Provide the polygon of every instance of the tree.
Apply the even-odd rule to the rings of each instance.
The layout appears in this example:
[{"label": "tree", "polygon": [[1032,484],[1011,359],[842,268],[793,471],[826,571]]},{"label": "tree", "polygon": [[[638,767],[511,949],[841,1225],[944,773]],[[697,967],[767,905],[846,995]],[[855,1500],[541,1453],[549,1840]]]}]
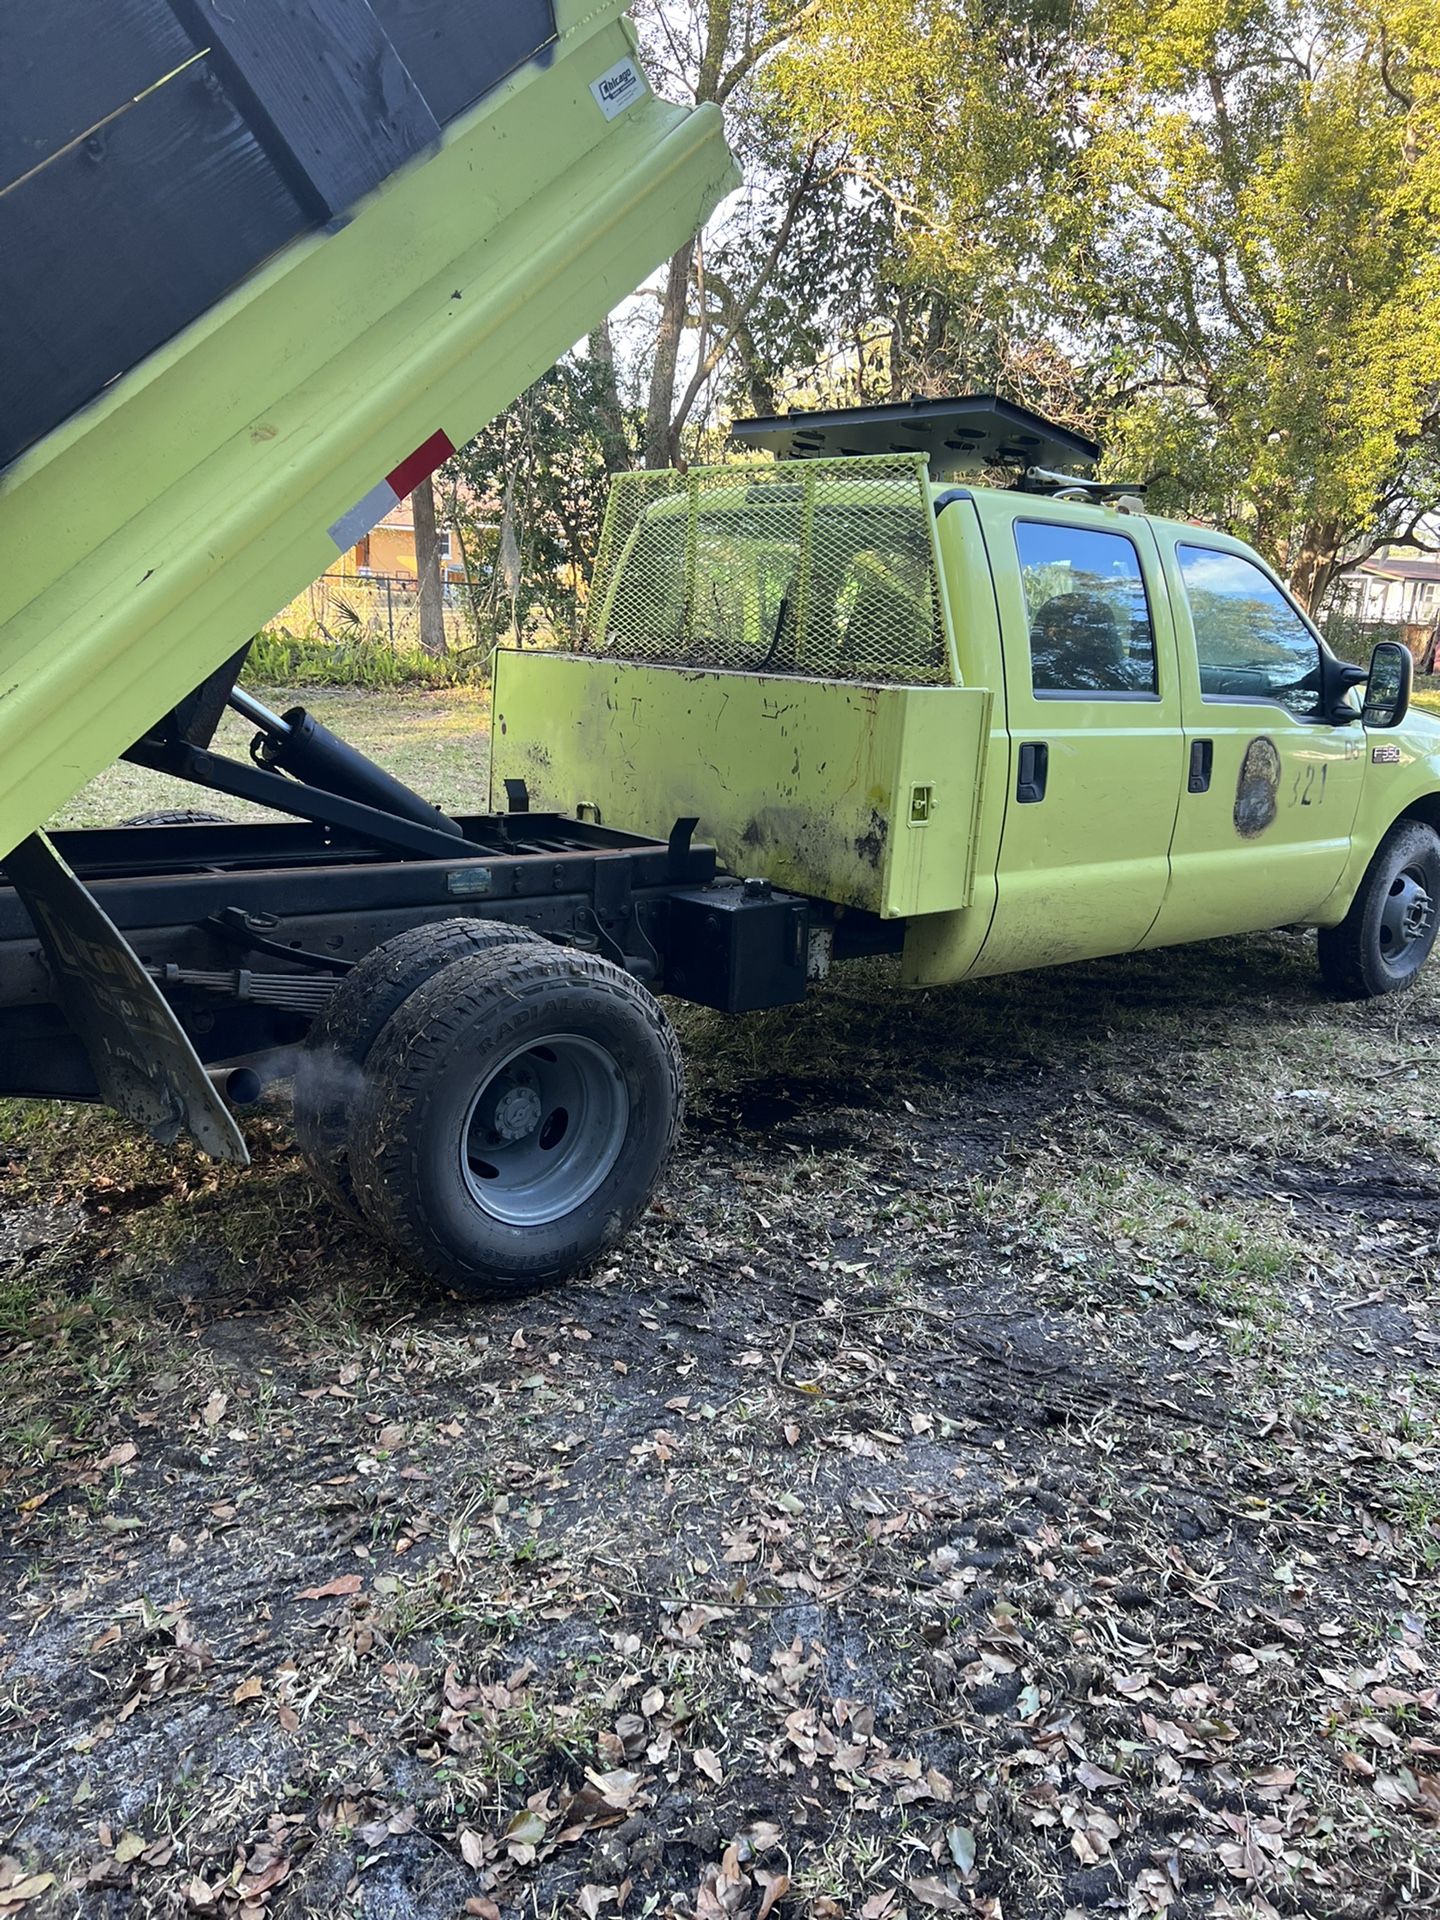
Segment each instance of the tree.
[{"label": "tree", "polygon": [[439,657],[448,652],[443,610],[443,589],[432,477],[427,475],[412,492],[410,498],[416,558],[420,643],[423,651]]},{"label": "tree", "polygon": [[579,619],[585,584],[596,553],[609,475],[629,465],[629,447],[637,422],[620,398],[613,355],[605,353],[606,329],[597,352],[594,334],[589,355],[568,354],[443,467],[442,474],[465,564],[470,612],[478,639],[487,640],[508,627],[522,640],[542,630],[573,631]]},{"label": "tree", "polygon": [[[727,247],[725,273],[712,285],[707,268],[706,242],[699,236],[686,242],[667,263],[661,284],[643,428],[643,463],[653,469],[681,463],[681,437],[702,391],[736,343],[743,341],[747,320],[782,255],[800,208],[821,184],[814,157],[802,155],[780,175],[751,167],[746,198],[729,223],[752,236],[747,245]],[[732,148],[747,158],[750,87],[767,60],[819,9],[817,0],[653,0],[635,9],[647,44],[647,63],[666,91],[689,102],[715,104],[726,110]],[[687,329],[693,326],[698,340],[695,369],[680,385],[681,348]]]},{"label": "tree", "polygon": [[1302,10],[1290,0],[1015,0],[1002,11],[985,0],[915,0],[899,32],[892,0],[824,0],[764,76],[797,146],[817,141],[888,209],[898,251],[891,333],[903,361],[920,317],[934,374],[967,383],[982,372],[1022,400],[1022,381],[1057,392],[1064,417],[1094,426],[1111,445],[1110,471],[1138,466],[1156,504],[1228,525],[1267,548],[1306,605],[1316,606],[1336,572],[1385,541],[1411,536],[1440,498],[1440,169],[1436,156],[1440,19],[1429,0],[1323,0]]},{"label": "tree", "polygon": [[[1239,14],[1209,4],[1182,30],[1170,16],[1157,26],[1146,6],[1115,5],[1109,24],[1110,85],[1099,97],[1095,141],[1082,159],[1093,181],[1116,200],[1118,216],[1101,228],[1079,284],[1090,306],[1109,310],[1122,378],[1113,397],[1114,459],[1140,462],[1155,476],[1154,499],[1235,527],[1270,553],[1304,605],[1315,610],[1338,572],[1385,542],[1409,536],[1440,497],[1440,203],[1417,163],[1435,128],[1417,108],[1414,90],[1440,53],[1440,15],[1407,42],[1379,7],[1339,5],[1298,20],[1289,8],[1254,0]],[[1188,94],[1205,108],[1182,116],[1177,103]]]}]

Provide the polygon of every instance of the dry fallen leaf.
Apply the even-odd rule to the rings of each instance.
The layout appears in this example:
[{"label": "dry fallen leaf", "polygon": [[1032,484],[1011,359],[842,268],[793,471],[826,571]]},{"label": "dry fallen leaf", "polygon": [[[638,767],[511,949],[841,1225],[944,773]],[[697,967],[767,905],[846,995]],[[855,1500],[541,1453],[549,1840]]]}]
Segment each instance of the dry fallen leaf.
[{"label": "dry fallen leaf", "polygon": [[528,1845],[536,1845],[543,1841],[546,1831],[546,1823],[543,1817],[532,1809],[526,1809],[515,1816],[505,1830],[505,1839]]},{"label": "dry fallen leaf", "polygon": [[970,1829],[957,1825],[946,1829],[946,1840],[953,1862],[962,1874],[968,1875],[974,1868],[976,1857],[976,1843],[974,1834]]},{"label": "dry fallen leaf", "polygon": [[233,1705],[240,1705],[247,1701],[260,1698],[263,1691],[262,1681],[256,1676],[250,1676],[236,1686],[231,1696]]},{"label": "dry fallen leaf", "polygon": [[907,1891],[923,1905],[936,1912],[970,1914],[973,1909],[969,1897],[952,1889],[949,1885],[935,1877],[907,1880]]},{"label": "dry fallen leaf", "polygon": [[9,1913],[41,1895],[55,1885],[56,1876],[50,1871],[13,1881],[0,1890],[0,1912]]},{"label": "dry fallen leaf", "polygon": [[694,1749],[692,1756],[696,1768],[718,1785],[723,1784],[723,1770],[719,1759],[715,1752],[707,1747]]},{"label": "dry fallen leaf", "polygon": [[765,1882],[759,1873],[756,1877],[766,1888],[755,1920],[767,1920],[777,1902],[790,1891],[791,1881],[789,1875],[782,1872]]},{"label": "dry fallen leaf", "polygon": [[239,1889],[242,1899],[252,1902],[279,1884],[290,1874],[290,1862],[287,1857],[281,1856],[254,1872],[247,1874],[241,1882]]},{"label": "dry fallen leaf", "polygon": [[1076,1769],[1076,1777],[1080,1784],[1090,1790],[1124,1785],[1123,1778],[1096,1764],[1086,1760],[1080,1763]]},{"label": "dry fallen leaf", "polygon": [[335,1597],[350,1597],[359,1593],[363,1585],[362,1575],[352,1573],[338,1577],[320,1586],[301,1590],[296,1597],[301,1600],[314,1600]]}]

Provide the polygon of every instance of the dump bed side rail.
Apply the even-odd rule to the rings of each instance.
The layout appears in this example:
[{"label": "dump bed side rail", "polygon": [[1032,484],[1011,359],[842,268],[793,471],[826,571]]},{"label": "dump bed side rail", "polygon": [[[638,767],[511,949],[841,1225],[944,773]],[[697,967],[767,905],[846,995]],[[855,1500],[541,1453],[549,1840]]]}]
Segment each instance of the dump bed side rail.
[{"label": "dump bed side rail", "polygon": [[0,474],[0,851],[16,844],[156,722],[439,461],[492,417],[698,226],[734,178],[717,111],[675,108],[648,92],[617,0],[558,0],[556,40],[443,130],[437,148],[404,166],[361,200],[341,230],[300,237]]}]

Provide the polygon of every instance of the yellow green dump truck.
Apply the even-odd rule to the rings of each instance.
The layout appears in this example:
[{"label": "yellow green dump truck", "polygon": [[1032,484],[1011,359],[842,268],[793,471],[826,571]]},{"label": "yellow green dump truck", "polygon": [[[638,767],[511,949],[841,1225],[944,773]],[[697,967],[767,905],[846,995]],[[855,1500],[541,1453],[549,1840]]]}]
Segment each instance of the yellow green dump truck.
[{"label": "yellow green dump truck", "polygon": [[[739,1013],[796,1002],[836,962],[889,954],[912,987],[1296,922],[1318,926],[1322,972],[1340,992],[1378,995],[1411,981],[1434,944],[1440,887],[1440,724],[1408,712],[1410,655],[1381,645],[1367,670],[1336,661],[1260,559],[1234,539],[1147,515],[1135,490],[1094,482],[1097,447],[999,398],[980,396],[745,423],[733,465],[617,479],[575,651],[502,650],[495,669],[490,813],[452,819],[296,709],[273,714],[238,684],[250,633],[689,234],[732,179],[717,120],[654,99],[614,6],[570,0],[319,0],[312,6],[136,0],[99,12],[60,0],[4,29],[33,43],[24,108],[0,142],[0,327],[0,1094],[107,1101],[156,1133],[243,1160],[233,1108],[290,1079],[298,1141],[322,1184],[407,1259],[473,1295],[514,1293],[565,1276],[617,1240],[647,1204],[682,1120],[683,1068],[660,994]],[[204,817],[47,834],[51,814],[116,755],[274,812],[264,825]],[[227,705],[254,722],[248,763],[212,744]]]}]

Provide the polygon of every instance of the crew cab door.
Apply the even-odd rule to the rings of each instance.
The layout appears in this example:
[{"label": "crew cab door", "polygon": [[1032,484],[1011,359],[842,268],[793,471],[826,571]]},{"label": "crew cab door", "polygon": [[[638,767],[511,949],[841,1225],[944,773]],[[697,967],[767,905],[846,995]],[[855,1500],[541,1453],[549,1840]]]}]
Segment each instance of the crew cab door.
[{"label": "crew cab door", "polygon": [[974,971],[983,974],[1127,951],[1141,944],[1160,910],[1169,880],[1168,856],[1183,776],[1183,744],[1175,643],[1156,547],[1145,522],[1095,508],[976,490],[1000,616],[1010,754],[994,918]]},{"label": "crew cab door", "polygon": [[1165,901],[1146,943],[1147,947],[1307,921],[1331,892],[1347,862],[1364,772],[1365,741],[1358,718],[1337,725],[1326,715],[1321,643],[1284,591],[1250,554],[1205,531],[1155,528],[1171,596],[1180,663],[1186,762]]}]

